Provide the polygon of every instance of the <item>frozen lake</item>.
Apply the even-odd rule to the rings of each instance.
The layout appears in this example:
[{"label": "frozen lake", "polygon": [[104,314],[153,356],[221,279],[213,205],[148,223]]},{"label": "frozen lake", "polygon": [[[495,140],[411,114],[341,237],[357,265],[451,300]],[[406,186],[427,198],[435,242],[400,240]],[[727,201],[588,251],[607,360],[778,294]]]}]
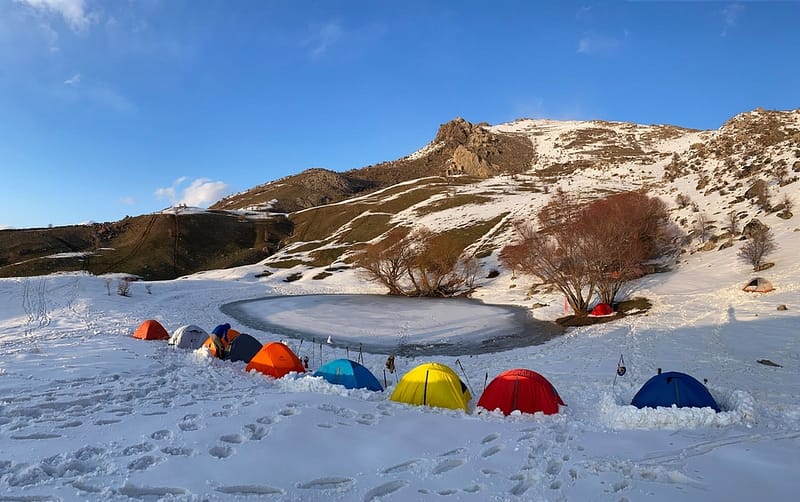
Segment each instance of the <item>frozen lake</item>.
[{"label": "frozen lake", "polygon": [[412,298],[383,295],[348,295],[309,295],[268,297],[234,302],[222,306],[222,311],[250,328],[316,343],[329,342],[334,346],[381,354],[416,355],[466,355],[501,351],[523,346],[540,344],[562,333],[562,328],[555,323],[533,319],[524,308],[484,304],[476,300],[462,299]]}]

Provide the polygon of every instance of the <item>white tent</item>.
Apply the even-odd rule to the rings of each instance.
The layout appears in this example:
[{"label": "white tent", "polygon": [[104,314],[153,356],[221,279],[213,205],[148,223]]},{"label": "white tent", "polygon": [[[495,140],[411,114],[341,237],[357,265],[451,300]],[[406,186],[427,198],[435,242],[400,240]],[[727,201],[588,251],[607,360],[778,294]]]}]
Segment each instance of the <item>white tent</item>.
[{"label": "white tent", "polygon": [[184,325],[177,329],[168,340],[168,344],[173,345],[180,348],[191,349],[193,350],[199,348],[209,336],[207,332],[201,328],[195,325]]}]

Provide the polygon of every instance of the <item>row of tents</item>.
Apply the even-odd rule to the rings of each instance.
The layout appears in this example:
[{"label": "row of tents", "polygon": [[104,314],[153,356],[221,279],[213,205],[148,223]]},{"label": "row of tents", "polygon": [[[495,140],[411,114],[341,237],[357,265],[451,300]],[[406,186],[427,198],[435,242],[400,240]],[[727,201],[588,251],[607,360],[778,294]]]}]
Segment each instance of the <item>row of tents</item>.
[{"label": "row of tents", "polygon": [[[497,376],[486,386],[477,403],[478,407],[487,410],[499,410],[506,415],[516,412],[554,414],[565,404],[554,387],[544,376],[531,370],[518,368],[506,371]],[[408,372],[399,380],[389,399],[407,404],[467,410],[472,397],[470,391],[454,370],[446,365],[434,362],[421,364]],[[658,374],[647,381],[635,395],[631,404],[639,408],[676,407],[709,407],[719,412],[720,408],[703,383],[684,373],[674,372],[663,373],[659,370]],[[306,364],[285,344],[278,342],[261,343],[248,334],[233,332],[237,334],[230,343],[229,361],[245,361],[247,373],[253,370],[275,378],[280,378],[292,372],[307,373]],[[363,388],[372,391],[384,391],[383,387],[371,371],[358,362],[347,359],[335,359],[323,365],[312,374],[332,383],[351,389]],[[169,345],[194,350],[205,346],[211,349],[208,333],[195,325],[181,326],[171,336],[156,320],[146,320],[134,333],[133,337],[149,340],[168,340]]]}]

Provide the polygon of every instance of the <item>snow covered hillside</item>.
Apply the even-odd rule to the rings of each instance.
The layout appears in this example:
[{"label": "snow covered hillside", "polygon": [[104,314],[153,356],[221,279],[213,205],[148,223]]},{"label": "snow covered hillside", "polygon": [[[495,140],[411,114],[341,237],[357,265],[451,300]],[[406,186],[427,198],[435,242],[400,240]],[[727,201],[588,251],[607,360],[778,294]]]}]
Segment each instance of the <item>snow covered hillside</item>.
[{"label": "snow covered hillside", "polygon": [[[282,281],[292,269],[263,276],[264,264],[198,274],[172,281],[132,283],[131,297],[118,296],[105,277],[71,274],[0,280],[0,494],[0,500],[279,500],[283,501],[532,500],[791,500],[797,490],[796,473],[800,467],[800,338],[797,333],[800,298],[800,269],[795,256],[800,244],[797,220],[761,215],[774,231],[780,249],[769,258],[776,266],[763,272],[777,288],[769,294],[747,294],[740,288],[754,274],[736,256],[739,242],[729,249],[684,254],[670,272],[648,276],[630,286],[629,296],[646,296],[654,305],[648,312],[597,325],[572,329],[545,344],[481,355],[398,357],[386,391],[347,390],[308,375],[291,374],[279,380],[244,371],[244,364],[211,359],[205,352],[174,349],[162,341],[133,340],[131,333],[144,319],[157,319],[170,331],[190,322],[208,330],[225,321],[263,341],[284,339],[301,355],[312,355],[312,366],[347,354],[341,346],[301,343],[270,332],[252,330],[220,312],[220,306],[241,299],[314,293],[381,293],[381,288],[362,282],[353,270],[340,270],[323,280]],[[511,368],[529,368],[549,378],[566,404],[558,415],[503,415],[474,409],[486,379]],[[388,400],[398,377],[422,362],[441,362],[456,370],[474,392],[468,412],[409,406]],[[722,409],[638,409],[629,405],[632,396],[660,368],[703,378]],[[563,316],[563,299],[556,295],[528,295],[529,279],[502,272],[495,279],[482,279],[475,297],[489,304],[546,305],[530,311],[540,320]],[[364,336],[401,337],[405,319],[420,322],[416,311],[397,308],[389,315],[357,318],[340,311],[340,326],[326,318],[330,338],[357,332]],[[365,353],[363,362],[383,382],[385,353]],[[614,377],[621,354],[628,369],[624,377]],[[298,310],[308,301],[297,296]]]}]

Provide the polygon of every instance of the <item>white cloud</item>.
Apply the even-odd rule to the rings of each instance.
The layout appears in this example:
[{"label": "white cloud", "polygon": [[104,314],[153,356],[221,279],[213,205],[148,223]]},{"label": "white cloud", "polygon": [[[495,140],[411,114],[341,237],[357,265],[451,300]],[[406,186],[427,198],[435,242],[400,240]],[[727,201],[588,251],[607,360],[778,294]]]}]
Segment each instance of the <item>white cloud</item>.
[{"label": "white cloud", "polygon": [[[199,207],[205,207],[212,203],[217,201],[223,197],[227,193],[229,189],[228,185],[221,181],[213,181],[207,178],[200,178],[192,180],[184,189],[182,186],[188,179],[184,176],[175,181],[171,187],[155,189],[154,195],[159,199],[167,200],[173,205],[184,204],[188,206]],[[180,191],[182,193],[180,197],[177,196]]]},{"label": "white cloud", "polygon": [[735,27],[737,24],[740,16],[744,11],[744,6],[741,4],[728,4],[722,11],[723,25],[724,23],[723,29],[720,35],[724,37],[727,36],[728,30]]},{"label": "white cloud", "polygon": [[90,25],[96,20],[96,16],[86,10],[85,0],[15,0],[16,2],[28,5],[38,11],[47,14],[55,14],[60,15],[72,30],[78,32],[87,30]]},{"label": "white cloud", "polygon": [[119,203],[125,205],[130,206],[135,204],[136,203],[136,199],[134,197],[130,196],[124,196],[119,199]]},{"label": "white cloud", "polygon": [[206,206],[222,198],[228,190],[228,186],[224,182],[218,181],[213,181],[203,178],[194,180],[184,191],[181,202],[189,206]]},{"label": "white cloud", "polygon": [[308,48],[310,56],[315,58],[320,57],[326,53],[333,44],[340,40],[344,33],[340,24],[336,22],[329,22],[315,28],[313,33],[304,45]]},{"label": "white cloud", "polygon": [[81,75],[80,74],[76,74],[71,77],[63,82],[66,85],[72,86],[76,86],[80,83],[81,79]]}]

